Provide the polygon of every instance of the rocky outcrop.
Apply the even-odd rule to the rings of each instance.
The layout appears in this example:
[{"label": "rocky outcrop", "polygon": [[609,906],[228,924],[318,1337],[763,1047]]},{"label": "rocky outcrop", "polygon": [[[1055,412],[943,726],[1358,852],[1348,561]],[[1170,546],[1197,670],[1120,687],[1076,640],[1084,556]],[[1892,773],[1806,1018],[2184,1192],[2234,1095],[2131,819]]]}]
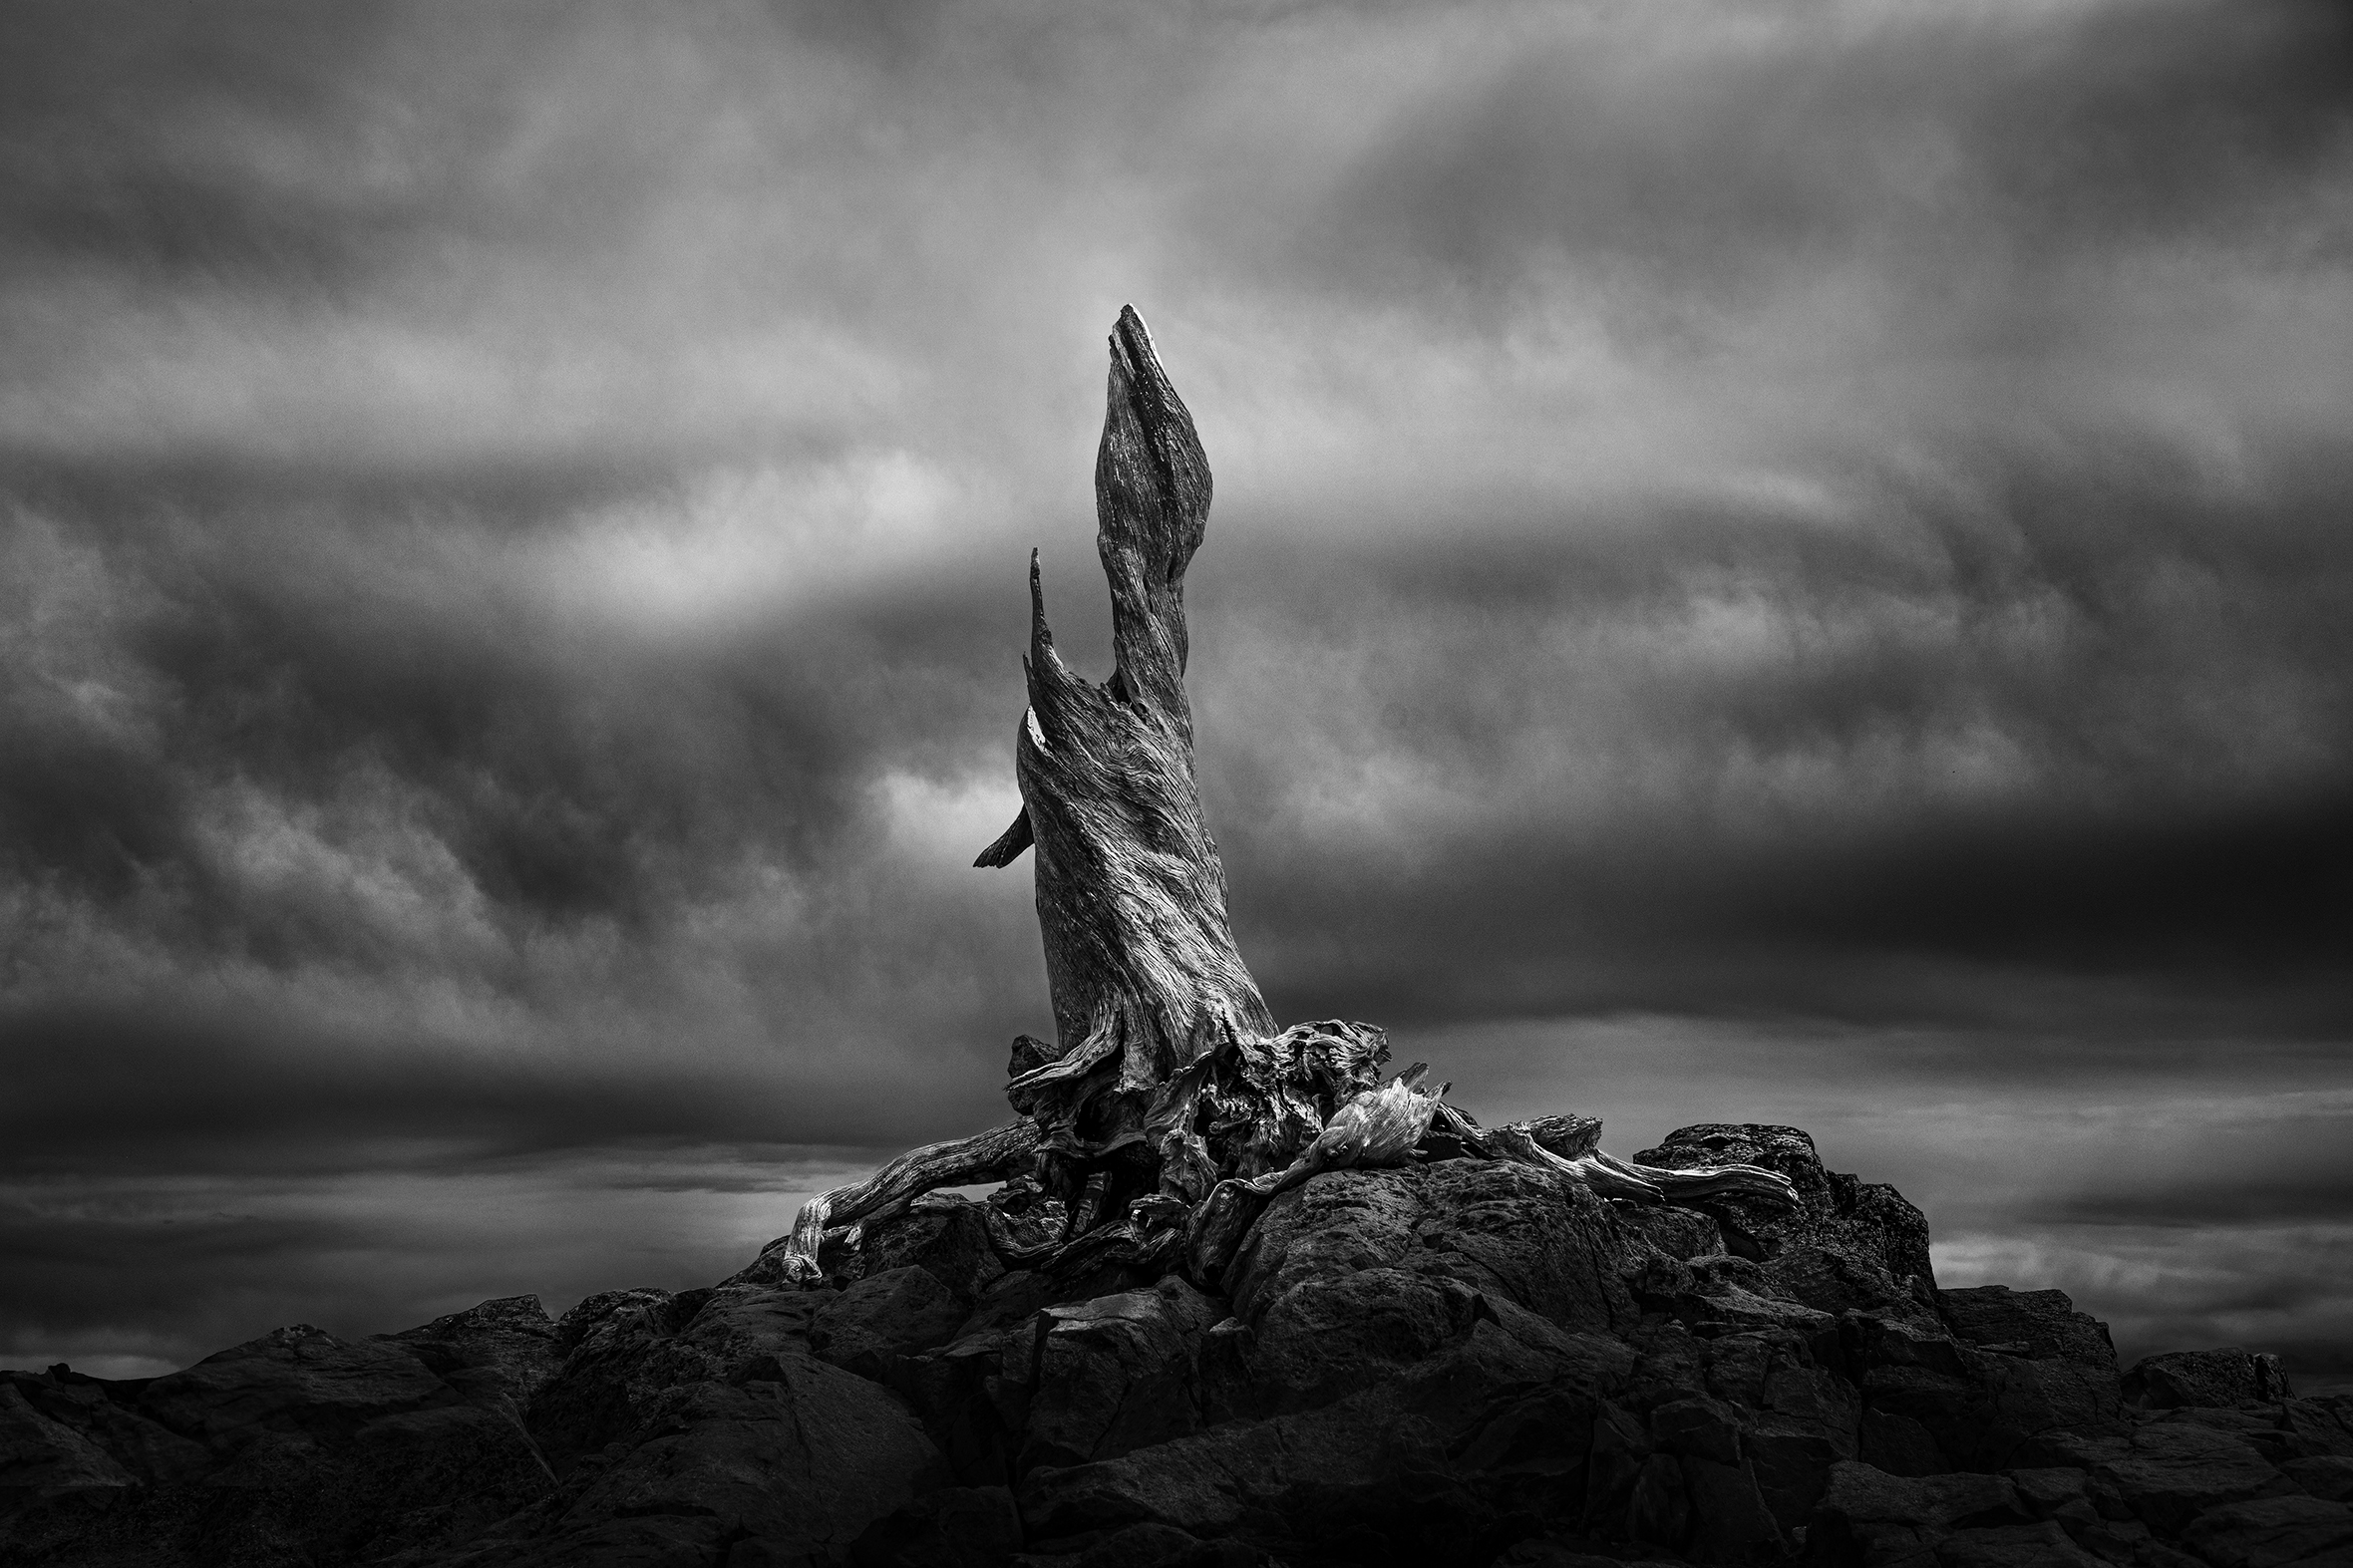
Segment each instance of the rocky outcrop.
[{"label": "rocky outcrop", "polygon": [[2122,1386],[2123,1397],[2148,1409],[2224,1408],[2275,1401],[2289,1397],[2289,1384],[2277,1358],[2232,1347],[2215,1350],[2172,1353],[2149,1357],[2134,1367]]},{"label": "rocky outcrop", "polygon": [[[491,1346],[469,1326],[445,1319],[419,1336],[455,1326],[428,1348],[443,1372],[395,1340],[345,1341],[305,1325],[280,1329],[162,1379],[103,1382],[57,1368],[46,1374],[0,1374],[0,1422],[13,1462],[0,1469],[0,1486],[17,1505],[0,1534],[0,1561],[261,1563],[356,1560],[379,1544],[451,1544],[472,1536],[547,1493],[554,1480],[519,1416],[530,1388],[509,1345]],[[520,1318],[513,1303],[498,1302],[459,1317]],[[544,1343],[555,1327],[537,1315],[537,1338]],[[484,1346],[478,1358],[459,1348],[471,1341]]]},{"label": "rocky outcrop", "polygon": [[1683,1128],[1639,1159],[1667,1170],[1755,1162],[1789,1177],[1795,1210],[1728,1192],[1664,1206],[1600,1198],[1566,1171],[1469,1157],[1318,1175],[1271,1201],[1213,1280],[1087,1259],[1009,1268],[991,1244],[986,1206],[934,1195],[877,1224],[823,1288],[795,1288],[767,1261],[705,1291],[608,1291],[550,1322],[531,1297],[497,1301],[401,1334],[348,1342],[306,1327],[280,1330],[163,1379],[104,1382],[67,1371],[0,1375],[0,1561],[33,1565],[708,1565],[832,1564],[1115,1568],[1264,1564],[1800,1564],[1926,1568],[2091,1564],[2160,1568],[2353,1564],[2353,1399],[2295,1399],[2273,1362],[2237,1351],[2160,1356],[2121,1372],[2104,1328],[2055,1291],[1936,1288],[1920,1214],[1891,1189],[1826,1171],[1806,1134],[1783,1126]]}]

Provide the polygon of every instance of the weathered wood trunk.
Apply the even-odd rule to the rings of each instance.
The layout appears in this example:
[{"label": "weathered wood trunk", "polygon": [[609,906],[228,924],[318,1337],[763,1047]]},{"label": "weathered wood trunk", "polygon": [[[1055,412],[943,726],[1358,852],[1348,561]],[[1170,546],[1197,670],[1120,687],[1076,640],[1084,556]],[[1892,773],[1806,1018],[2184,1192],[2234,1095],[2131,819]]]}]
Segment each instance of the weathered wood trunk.
[{"label": "weathered wood trunk", "polygon": [[1115,669],[1099,686],[1074,674],[1055,651],[1033,551],[1026,710],[1014,742],[1023,812],[975,863],[1002,868],[1031,848],[1057,1041],[1016,1040],[1007,1095],[1021,1119],[988,1132],[911,1151],[866,1180],[810,1199],[777,1261],[783,1279],[820,1283],[828,1247],[854,1249],[862,1224],[885,1222],[926,1190],[1034,1167],[1022,1190],[1061,1218],[1041,1236],[1033,1213],[1020,1236],[1002,1207],[988,1209],[991,1242],[1008,1264],[1069,1269],[1113,1261],[1148,1276],[1177,1266],[1210,1285],[1269,1198],[1323,1170],[1441,1158],[1510,1159],[1561,1172],[1606,1196],[1651,1203],[1727,1190],[1793,1201],[1786,1180],[1746,1165],[1676,1172],[1631,1165],[1599,1151],[1597,1119],[1556,1115],[1488,1130],[1420,1085],[1421,1065],[1382,1087],[1387,1042],[1379,1029],[1333,1020],[1277,1030],[1228,928],[1223,870],[1203,817],[1193,765],[1182,576],[1204,535],[1211,488],[1205,454],[1139,316],[1125,307],[1113,331],[1106,419],[1097,462],[1098,549],[1113,603]]},{"label": "weathered wood trunk", "polygon": [[1100,685],[1073,673],[1053,646],[1034,552],[1027,708],[1015,739],[1022,816],[976,863],[998,867],[1034,848],[1036,900],[1058,1038],[1053,1059],[1014,1081],[1010,1098],[1039,1124],[1044,1146],[1073,1176],[1116,1159],[1146,1185],[1156,1179],[1173,1107],[1169,1085],[1219,1051],[1272,1040],[1275,1024],[1229,932],[1222,867],[1203,817],[1193,765],[1191,715],[1183,683],[1188,646],[1182,575],[1203,537],[1212,490],[1208,466],[1189,415],[1162,368],[1142,319],[1124,308],[1112,335],[1106,418],[1096,466],[1098,550],[1112,600],[1115,669]]}]

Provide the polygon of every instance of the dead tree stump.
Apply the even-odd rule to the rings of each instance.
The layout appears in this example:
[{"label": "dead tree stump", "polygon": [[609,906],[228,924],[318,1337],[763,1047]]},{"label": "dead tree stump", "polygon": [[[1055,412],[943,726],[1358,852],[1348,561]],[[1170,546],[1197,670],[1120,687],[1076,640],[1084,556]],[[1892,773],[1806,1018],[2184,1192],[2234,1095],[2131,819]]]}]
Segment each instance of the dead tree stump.
[{"label": "dead tree stump", "polygon": [[[1667,1173],[1599,1153],[1597,1119],[1555,1116],[1488,1131],[1420,1084],[1420,1064],[1383,1088],[1386,1038],[1374,1027],[1329,1020],[1279,1031],[1230,934],[1223,869],[1202,813],[1193,761],[1183,574],[1204,535],[1212,488],[1205,453],[1139,315],[1124,307],[1113,330],[1106,417],[1095,470],[1099,554],[1112,599],[1115,668],[1099,685],[1071,672],[1054,647],[1033,550],[1026,709],[1014,740],[1022,812],[975,864],[1003,868],[1030,849],[1057,1040],[1017,1040],[1007,1090],[1017,1122],[901,1156],[871,1178],[810,1200],[779,1256],[784,1279],[822,1280],[821,1255],[934,1187],[1011,1174],[1025,1208],[1020,1233],[1004,1207],[990,1210],[992,1241],[1010,1263],[1114,1260],[1149,1270],[1180,1266],[1210,1284],[1268,1197],[1325,1169],[1451,1156],[1516,1160],[1567,1174],[1606,1196],[1656,1203],[1676,1193],[1734,1190],[1788,1197],[1782,1177],[1750,1166]],[[1040,1234],[1029,1204],[1059,1205],[1059,1221]]]},{"label": "dead tree stump", "polygon": [[[1023,812],[977,864],[1003,867],[1030,846],[1057,1039],[1048,1059],[1008,1087],[1015,1107],[1036,1120],[1055,1189],[1108,1169],[1125,1195],[1157,1186],[1165,1163],[1192,1164],[1200,1153],[1180,1131],[1172,1082],[1215,1054],[1274,1038],[1274,1021],[1234,943],[1227,919],[1223,868],[1204,820],[1193,767],[1191,714],[1183,683],[1188,647],[1182,575],[1203,537],[1212,492],[1209,470],[1190,417],[1160,364],[1143,321],[1128,307],[1113,330],[1106,417],[1095,470],[1099,554],[1112,600],[1115,668],[1099,685],[1072,672],[1054,647],[1033,551],[1030,649],[1024,661],[1029,702],[1014,742]],[[1178,1175],[1180,1193],[1201,1186]]]}]

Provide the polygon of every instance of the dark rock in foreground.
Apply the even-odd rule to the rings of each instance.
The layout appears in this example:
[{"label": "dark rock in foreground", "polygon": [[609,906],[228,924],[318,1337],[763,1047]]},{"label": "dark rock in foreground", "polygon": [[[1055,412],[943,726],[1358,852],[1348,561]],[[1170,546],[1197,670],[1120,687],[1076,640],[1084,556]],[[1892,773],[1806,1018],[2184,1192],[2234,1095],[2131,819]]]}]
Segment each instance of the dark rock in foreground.
[{"label": "dark rock in foreground", "polygon": [[1272,1202],[1211,1294],[1178,1274],[1005,1269],[975,1205],[935,1197],[877,1228],[833,1288],[795,1292],[754,1267],[714,1290],[605,1292],[550,1322],[532,1297],[496,1301],[403,1334],[347,1342],[305,1327],[280,1330],[163,1379],[105,1382],[67,1372],[0,1375],[0,1563],[34,1565],[403,1565],[407,1568],[1027,1564],[1114,1568],[1264,1564],[1806,1564],[1941,1568],[2090,1563],[2155,1568],[2353,1564],[2353,1399],[2294,1399],[2271,1359],[2229,1350],[2154,1357],[2121,1376],[2105,1330],[2057,1292],[1935,1288],[1920,1214],[1891,1189],[1829,1172],[1795,1128],[1711,1125],[1676,1132],[1644,1164],[1764,1163],[1790,1177],[1805,1201],[1794,1213],[1733,1196],[1640,1209],[1533,1166],[1467,1160],[1323,1174]]}]

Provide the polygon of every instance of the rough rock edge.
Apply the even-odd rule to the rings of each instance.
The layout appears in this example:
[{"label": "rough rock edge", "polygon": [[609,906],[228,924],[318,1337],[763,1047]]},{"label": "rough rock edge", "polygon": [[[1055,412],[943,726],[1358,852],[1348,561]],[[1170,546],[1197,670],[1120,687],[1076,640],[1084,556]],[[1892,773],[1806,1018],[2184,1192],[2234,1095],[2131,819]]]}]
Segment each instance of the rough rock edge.
[{"label": "rough rock edge", "polygon": [[[1762,1220],[1731,1198],[1685,1209],[1602,1200],[1559,1171],[1463,1159],[1320,1175],[1271,1201],[1220,1294],[1105,1261],[1004,1270],[975,1203],[934,1199],[878,1227],[859,1257],[878,1266],[811,1292],[740,1280],[700,1291],[606,1291],[550,1323],[532,1298],[504,1298],[397,1335],[350,1342],[299,1325],[231,1349],[171,1378],[107,1383],[61,1369],[0,1379],[0,1560],[46,1565],[401,1562],[409,1567],[631,1563],[2237,1563],[2326,1561],[2353,1541],[2353,1400],[2294,1398],[2270,1360],[2238,1351],[2156,1356],[2120,1377],[2105,1330],[2055,1291],[1945,1290],[1887,1269],[1926,1237],[1910,1206],[1823,1169],[1793,1128],[1741,1128],[1810,1201]],[[1649,1155],[1720,1152],[1724,1127],[1680,1130]]]}]

